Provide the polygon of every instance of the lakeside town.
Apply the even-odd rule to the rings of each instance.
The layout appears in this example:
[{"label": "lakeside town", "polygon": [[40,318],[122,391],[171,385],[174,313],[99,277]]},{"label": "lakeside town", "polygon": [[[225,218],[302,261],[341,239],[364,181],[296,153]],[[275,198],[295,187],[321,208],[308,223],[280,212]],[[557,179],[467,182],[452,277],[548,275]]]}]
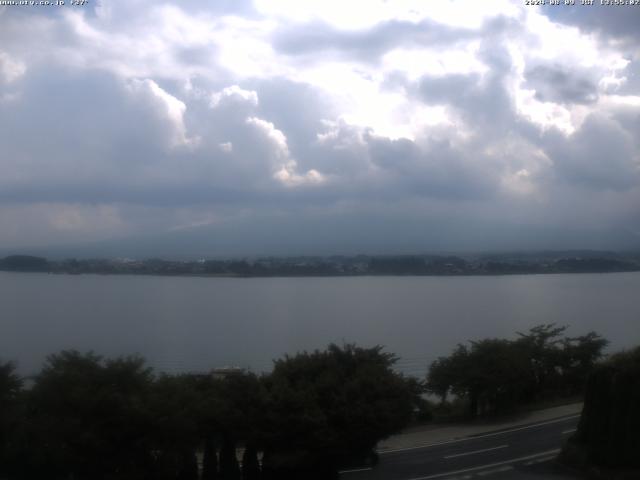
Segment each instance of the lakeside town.
[{"label": "lakeside town", "polygon": [[559,252],[510,253],[463,255],[384,255],[265,257],[230,259],[208,259],[186,260],[114,258],[50,260],[43,257],[25,255],[11,255],[0,259],[0,271],[41,272],[63,274],[125,274],[244,277],[310,276],[416,275],[420,276],[455,275],[492,275],[570,273],[596,273],[640,271],[640,253],[625,253],[590,251],[564,251]]}]

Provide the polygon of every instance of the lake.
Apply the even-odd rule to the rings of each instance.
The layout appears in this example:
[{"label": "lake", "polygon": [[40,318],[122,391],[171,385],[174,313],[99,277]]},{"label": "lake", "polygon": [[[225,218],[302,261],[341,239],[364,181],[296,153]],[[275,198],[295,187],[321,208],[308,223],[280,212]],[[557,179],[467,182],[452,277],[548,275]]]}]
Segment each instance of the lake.
[{"label": "lake", "polygon": [[640,344],[640,273],[531,275],[460,277],[239,278],[67,275],[0,272],[0,360],[16,360],[22,374],[36,373],[47,355],[69,347],[109,355],[140,353],[157,370],[173,372],[202,371],[221,366],[242,366],[257,372],[270,370],[273,359],[288,353],[325,347],[329,342],[354,342],[361,346],[383,345],[401,357],[396,367],[405,373],[423,376],[430,361],[451,351],[458,342],[489,337],[510,337],[537,324],[554,322],[570,326],[569,335],[581,335],[593,329],[611,341],[610,351]]}]

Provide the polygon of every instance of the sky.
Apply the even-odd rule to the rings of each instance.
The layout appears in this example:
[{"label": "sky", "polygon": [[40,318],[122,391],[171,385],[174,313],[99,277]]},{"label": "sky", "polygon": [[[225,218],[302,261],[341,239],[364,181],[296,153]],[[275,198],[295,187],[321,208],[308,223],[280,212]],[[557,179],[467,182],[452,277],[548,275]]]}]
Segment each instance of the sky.
[{"label": "sky", "polygon": [[525,6],[524,1],[424,0],[241,0],[195,1],[100,0],[74,6],[0,5],[0,251],[33,251],[145,256],[382,253],[556,249],[640,249],[640,6]]}]

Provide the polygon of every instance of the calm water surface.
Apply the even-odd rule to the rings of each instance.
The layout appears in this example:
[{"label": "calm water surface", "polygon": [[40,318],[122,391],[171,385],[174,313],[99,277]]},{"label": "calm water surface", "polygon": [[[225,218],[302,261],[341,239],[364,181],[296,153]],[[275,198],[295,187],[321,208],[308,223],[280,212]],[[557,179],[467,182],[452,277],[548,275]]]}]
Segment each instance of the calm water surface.
[{"label": "calm water surface", "polygon": [[175,277],[22,274],[0,272],[0,360],[16,360],[23,374],[37,371],[46,355],[69,347],[109,355],[138,353],[146,357],[151,365],[163,371],[202,371],[212,367],[231,365],[248,367],[257,372],[269,370],[273,359],[287,353],[324,347],[331,342],[354,342],[363,346],[383,345],[401,357],[397,367],[409,374],[423,375],[430,360],[449,353],[456,343],[491,336],[511,336],[536,324],[554,322],[570,326],[569,334],[576,335],[595,330],[610,340],[612,350],[640,344],[640,273],[598,274],[529,275],[486,277],[360,277],[338,278],[268,278],[254,279]]}]

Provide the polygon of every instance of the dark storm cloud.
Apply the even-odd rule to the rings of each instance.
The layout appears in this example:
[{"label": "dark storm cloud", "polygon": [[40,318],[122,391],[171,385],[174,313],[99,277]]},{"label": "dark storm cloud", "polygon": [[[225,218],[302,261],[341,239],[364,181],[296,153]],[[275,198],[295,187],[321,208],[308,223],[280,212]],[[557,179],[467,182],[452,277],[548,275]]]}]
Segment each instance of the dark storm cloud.
[{"label": "dark storm cloud", "polygon": [[3,196],[13,198],[29,198],[33,201],[54,200],[96,202],[145,198],[147,202],[154,196],[161,200],[172,198],[161,190],[173,183],[175,166],[180,159],[170,158],[171,139],[176,134],[174,126],[163,110],[164,105],[147,90],[144,83],[133,84],[141,89],[137,92],[129,90],[128,85],[113,77],[96,72],[88,72],[81,75],[49,67],[41,73],[33,72],[22,84],[22,102],[9,103],[3,108],[12,120],[0,132],[0,137],[5,146]]},{"label": "dark storm cloud", "polygon": [[490,70],[484,75],[473,73],[465,75],[461,74],[456,74],[441,76],[425,76],[420,80],[419,90],[425,101],[438,103],[443,101],[457,106],[464,110],[480,113],[484,112],[489,113],[509,109],[510,100],[502,82],[512,66],[511,57],[505,47],[499,43],[495,44],[488,41],[483,41],[478,52],[478,57]]},{"label": "dark storm cloud", "polygon": [[[21,85],[22,102],[10,102],[3,106],[4,113],[13,120],[0,129],[0,141],[5,147],[2,162],[4,175],[0,182],[0,202],[77,202],[93,204],[116,202],[160,206],[185,206],[197,204],[276,205],[294,201],[327,203],[327,194],[312,190],[303,192],[279,188],[272,176],[279,163],[288,161],[278,157],[270,138],[246,119],[255,116],[282,123],[301,145],[311,141],[321,126],[315,111],[303,110],[287,113],[287,103],[305,99],[312,103],[312,95],[307,86],[288,82],[270,82],[265,87],[265,101],[258,103],[233,94],[221,98],[214,108],[209,99],[192,99],[193,108],[185,109],[183,133],[167,113],[167,105],[154,94],[149,82],[137,81],[129,83],[99,72],[72,73],[48,65],[41,72],[33,71]],[[188,144],[173,145],[176,136]],[[220,146],[227,143],[232,147],[228,153]]]},{"label": "dark storm cloud", "polygon": [[640,8],[636,5],[601,5],[599,0],[595,0],[594,5],[588,6],[584,5],[564,6],[557,8],[547,8],[543,11],[551,20],[580,28],[587,31],[599,33],[606,38],[613,38],[627,42],[632,42],[640,38]]},{"label": "dark storm cloud", "polygon": [[51,68],[33,72],[21,84],[21,101],[9,102],[2,108],[10,120],[0,131],[0,137],[5,148],[4,165],[5,177],[15,175],[14,184],[68,180],[83,181],[90,178],[98,181],[107,179],[106,173],[120,173],[124,179],[127,173],[161,155],[161,146],[166,142],[170,126],[157,115],[159,106],[153,102],[137,101],[127,95],[124,87],[116,78],[97,73],[87,73],[80,76]]},{"label": "dark storm cloud", "polygon": [[454,28],[428,20],[417,23],[402,21],[389,21],[380,23],[369,29],[353,31],[340,30],[328,24],[315,22],[286,29],[278,32],[274,38],[273,44],[275,48],[284,53],[292,55],[316,54],[323,51],[330,52],[334,55],[354,57],[364,60],[374,60],[379,56],[396,47],[411,47],[444,45],[449,46],[477,35],[473,30]]},{"label": "dark storm cloud", "polygon": [[598,98],[598,88],[596,82],[589,78],[590,72],[585,70],[581,71],[574,68],[570,68],[559,65],[538,65],[529,69],[525,74],[527,87],[532,88],[536,91],[535,95],[538,100],[542,102],[554,102],[564,104],[571,103],[584,104],[588,104],[596,102]]},{"label": "dark storm cloud", "polygon": [[502,76],[498,73],[490,73],[484,80],[477,74],[463,75],[456,74],[439,77],[426,76],[421,79],[418,86],[418,93],[424,102],[435,104],[445,104],[453,106],[472,126],[480,123],[487,133],[498,128],[503,128],[504,124],[514,118],[512,103],[502,84]]},{"label": "dark storm cloud", "polygon": [[494,45],[484,41],[478,56],[491,69],[484,74],[455,74],[440,76],[423,76],[416,84],[409,87],[421,101],[431,104],[444,104],[453,108],[466,122],[468,129],[480,131],[484,142],[501,137],[515,129],[528,128],[527,122],[523,122],[515,112],[513,100],[504,85],[512,65],[511,58],[506,49],[498,45]]},{"label": "dark storm cloud", "polygon": [[625,69],[625,81],[615,92],[624,95],[637,95],[640,91],[640,52],[639,52],[635,59],[631,61]]},{"label": "dark storm cloud", "polygon": [[392,140],[373,137],[368,139],[368,145],[373,163],[382,169],[399,184],[395,187],[406,195],[414,195],[419,197],[455,199],[475,199],[493,196],[495,189],[495,178],[478,168],[480,163],[478,158],[469,159],[466,152],[453,148],[448,141],[431,142],[426,148],[421,148],[412,141],[405,139]]},{"label": "dark storm cloud", "polygon": [[633,132],[623,129],[619,123],[601,115],[593,114],[587,118],[579,130],[568,138],[552,132],[544,137],[544,147],[555,164],[555,171],[561,180],[578,184],[593,190],[625,190],[637,187],[640,180],[640,171]]}]

